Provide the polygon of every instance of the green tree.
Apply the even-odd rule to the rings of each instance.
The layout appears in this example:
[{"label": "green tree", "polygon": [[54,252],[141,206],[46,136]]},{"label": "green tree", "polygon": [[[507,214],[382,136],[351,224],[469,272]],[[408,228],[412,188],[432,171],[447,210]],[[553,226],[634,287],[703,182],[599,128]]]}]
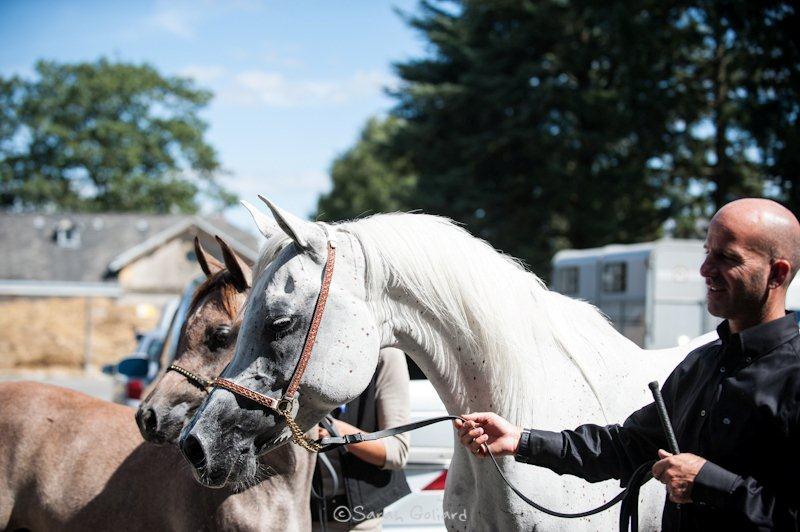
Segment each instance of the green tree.
[{"label": "green tree", "polygon": [[390,212],[408,209],[409,199],[414,189],[415,179],[405,158],[392,156],[387,148],[396,134],[402,127],[402,120],[392,117],[381,120],[373,117],[367,122],[356,145],[341,155],[333,162],[330,173],[333,185],[331,192],[319,196],[316,218],[324,220],[336,220],[349,219],[378,212]]},{"label": "green tree", "polygon": [[673,176],[657,161],[675,145],[670,129],[677,119],[676,109],[691,108],[686,101],[694,96],[681,88],[674,72],[689,60],[679,42],[689,36],[674,31],[674,12],[656,2],[617,2],[610,5],[584,1],[552,1],[536,2],[493,0],[453,2],[421,2],[420,12],[407,21],[430,41],[430,56],[395,65],[403,83],[396,95],[399,103],[393,113],[407,121],[394,146],[409,158],[418,176],[416,206],[455,218],[500,248],[527,261],[539,274],[547,274],[552,253],[563,247],[581,247],[656,238],[671,212],[665,193]]},{"label": "green tree", "polygon": [[706,1],[678,4],[675,26],[692,36],[684,45],[691,60],[677,72],[687,89],[696,96],[691,100],[693,120],[681,122],[681,140],[665,161],[686,186],[693,186],[697,192],[678,221],[684,224],[680,234],[693,235],[694,218],[709,216],[722,205],[738,197],[765,194],[784,200],[796,209],[800,206],[800,184],[797,180],[798,113],[800,109],[800,49],[798,37],[800,15],[793,3],[780,1],[752,2],[746,0]]},{"label": "green tree", "polygon": [[212,94],[196,87],[191,80],[164,76],[150,66],[121,63],[101,59],[92,63],[62,64],[42,60],[36,64],[36,80],[26,80],[14,77],[0,81],[0,206],[19,208],[55,207],[59,209],[92,211],[111,210],[130,210],[154,212],[196,211],[198,192],[223,204],[229,204],[236,199],[216,182],[220,167],[215,151],[203,138],[208,125],[198,116]]},{"label": "green tree", "polygon": [[586,0],[468,0],[452,1],[424,0],[407,21],[429,42],[427,55],[395,65],[402,82],[393,114],[405,121],[392,143],[396,155],[406,157],[418,179],[411,206],[453,217],[500,248],[526,260],[539,274],[548,272],[550,256],[558,249],[647,240],[660,236],[666,221],[673,220],[680,235],[695,235],[702,220],[727,201],[743,195],[772,194],[800,208],[800,183],[797,153],[800,75],[798,13],[792,2],[752,2],[742,0],[665,3],[652,0],[599,3]]}]

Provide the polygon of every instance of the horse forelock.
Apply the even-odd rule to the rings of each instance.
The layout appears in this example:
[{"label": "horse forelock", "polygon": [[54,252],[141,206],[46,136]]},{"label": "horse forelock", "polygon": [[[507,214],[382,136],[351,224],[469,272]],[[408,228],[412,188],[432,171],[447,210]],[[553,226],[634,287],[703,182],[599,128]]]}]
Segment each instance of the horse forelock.
[{"label": "horse forelock", "polygon": [[[532,375],[541,365],[541,354],[555,353],[566,358],[577,367],[602,407],[602,401],[592,377],[618,349],[629,348],[633,345],[613,329],[607,319],[592,305],[549,291],[542,280],[523,266],[519,261],[494,249],[486,242],[473,236],[449,219],[430,215],[394,213],[377,215],[337,226],[343,231],[352,234],[361,244],[366,262],[368,298],[380,306],[386,290],[396,288],[406,293],[424,313],[429,313],[465,344],[468,350],[467,356],[480,355],[485,361],[492,382],[504,384],[498,407],[513,418],[527,399],[532,401]],[[463,383],[457,382],[459,356],[466,356],[462,354],[439,360],[440,369],[454,391],[463,390]]]},{"label": "horse forelock", "polygon": [[240,294],[235,286],[233,276],[226,270],[221,270],[206,278],[202,284],[196,289],[189,306],[188,315],[192,315],[197,311],[207,298],[213,294],[218,294],[219,300],[226,314],[232,319],[236,318],[241,307]]}]

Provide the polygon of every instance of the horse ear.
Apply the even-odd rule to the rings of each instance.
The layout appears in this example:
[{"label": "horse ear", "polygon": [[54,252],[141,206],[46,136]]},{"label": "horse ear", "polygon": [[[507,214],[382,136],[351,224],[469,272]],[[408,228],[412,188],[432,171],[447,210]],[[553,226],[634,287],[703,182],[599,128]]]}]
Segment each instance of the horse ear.
[{"label": "horse ear", "polygon": [[251,283],[251,269],[245,264],[241,260],[219,236],[215,235],[215,237],[222,250],[225,266],[233,278],[234,285],[239,292],[243,292],[247,291]]},{"label": "horse ear", "polygon": [[208,278],[214,274],[225,269],[225,266],[211,255],[207,253],[201,245],[197,236],[195,236],[194,241],[195,254],[202,270]]},{"label": "horse ear", "polygon": [[241,204],[248,210],[262,235],[269,239],[281,231],[281,230],[277,223],[265,215],[249,202],[242,200]]},{"label": "horse ear", "polygon": [[320,240],[324,241],[325,236],[322,230],[315,224],[299,218],[277,207],[269,200],[260,195],[258,196],[271,210],[276,221],[280,227],[295,243],[299,247],[307,251],[314,251],[312,244],[318,244]]}]

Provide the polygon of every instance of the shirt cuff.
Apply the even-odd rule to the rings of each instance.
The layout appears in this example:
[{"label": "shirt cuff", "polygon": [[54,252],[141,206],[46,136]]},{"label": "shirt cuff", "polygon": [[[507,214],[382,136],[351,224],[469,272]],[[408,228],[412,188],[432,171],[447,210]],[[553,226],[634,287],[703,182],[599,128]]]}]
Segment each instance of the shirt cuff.
[{"label": "shirt cuff", "polygon": [[694,480],[691,496],[693,502],[702,506],[709,506],[713,508],[723,508],[731,494],[742,481],[740,476],[725,469],[707,460],[701,468]]},{"label": "shirt cuff", "polygon": [[551,462],[560,460],[564,446],[563,435],[559,432],[554,432],[530,429],[530,430],[525,429],[521,435],[515,459],[520,462],[538,465],[545,465]]}]

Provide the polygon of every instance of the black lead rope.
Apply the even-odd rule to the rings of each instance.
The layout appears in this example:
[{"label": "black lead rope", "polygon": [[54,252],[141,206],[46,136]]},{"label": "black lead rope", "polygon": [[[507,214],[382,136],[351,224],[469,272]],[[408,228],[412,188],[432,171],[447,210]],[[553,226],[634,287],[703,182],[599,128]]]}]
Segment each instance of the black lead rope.
[{"label": "black lead rope", "polygon": [[[638,502],[640,487],[652,478],[652,467],[655,461],[648,462],[639,466],[631,476],[625,489],[612,499],[597,508],[577,513],[566,513],[554,511],[544,507],[527,497],[507,479],[487,445],[486,450],[501,478],[510,489],[526,503],[537,510],[554,517],[571,519],[590,516],[605,511],[621,501],[619,529],[626,532],[638,530]],[[458,420],[467,421],[459,416],[447,415],[416,422],[371,433],[358,433],[342,436],[319,439],[318,444],[322,446],[319,452],[324,453],[344,445],[376,440],[411,431],[440,422]],[[678,454],[676,439],[659,389],[658,383],[654,381],[649,384],[655,400],[657,411],[671,450],[674,454]]]},{"label": "black lead rope", "polygon": [[[537,503],[526,496],[506,478],[495,457],[486,446],[487,452],[501,478],[510,489],[525,502],[537,510],[549,515],[560,518],[580,518],[590,516],[605,511],[621,501],[620,530],[629,531],[636,531],[638,527],[638,498],[640,486],[650,479],[650,471],[654,462],[642,464],[632,475],[627,487],[615,497],[597,508],[577,513],[565,513],[551,510]],[[323,438],[317,442],[322,446],[319,452],[324,453],[345,445],[376,440],[415,430],[427,426],[446,421],[467,420],[459,416],[449,415],[416,422],[371,433],[358,433],[337,437]]]}]

